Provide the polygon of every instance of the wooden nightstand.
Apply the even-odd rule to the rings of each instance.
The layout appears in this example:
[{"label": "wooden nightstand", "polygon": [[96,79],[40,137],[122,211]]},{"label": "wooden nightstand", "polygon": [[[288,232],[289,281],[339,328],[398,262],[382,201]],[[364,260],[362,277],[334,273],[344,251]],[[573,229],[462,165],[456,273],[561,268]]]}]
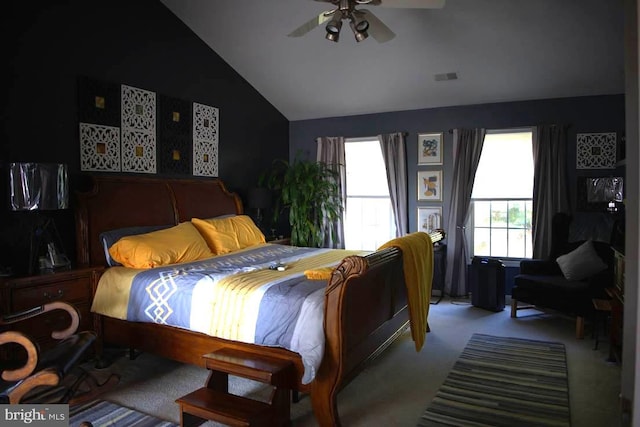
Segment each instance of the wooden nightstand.
[{"label": "wooden nightstand", "polygon": [[[93,323],[90,311],[92,300],[93,291],[102,270],[99,266],[89,268],[80,268],[48,274],[14,278],[10,277],[0,279],[0,308],[3,314],[15,313],[22,310],[39,306],[51,301],[60,300],[68,302],[77,307],[81,316],[78,331],[93,330]],[[60,310],[56,310],[33,319],[26,320],[17,324],[16,329],[27,334],[37,341],[42,350],[51,347],[54,342],[50,335],[50,331],[68,326],[68,315]],[[22,359],[21,354],[13,354],[10,349],[7,354],[3,354],[2,358],[8,357],[13,360]]]}]

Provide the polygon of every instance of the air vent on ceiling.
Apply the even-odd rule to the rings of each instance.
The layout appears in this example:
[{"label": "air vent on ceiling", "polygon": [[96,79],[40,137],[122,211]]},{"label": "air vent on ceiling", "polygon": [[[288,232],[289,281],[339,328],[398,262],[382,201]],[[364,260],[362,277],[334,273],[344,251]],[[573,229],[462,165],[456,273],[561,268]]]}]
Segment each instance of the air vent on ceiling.
[{"label": "air vent on ceiling", "polygon": [[449,73],[434,74],[435,81],[439,81],[454,80],[458,79],[457,73],[453,72]]}]

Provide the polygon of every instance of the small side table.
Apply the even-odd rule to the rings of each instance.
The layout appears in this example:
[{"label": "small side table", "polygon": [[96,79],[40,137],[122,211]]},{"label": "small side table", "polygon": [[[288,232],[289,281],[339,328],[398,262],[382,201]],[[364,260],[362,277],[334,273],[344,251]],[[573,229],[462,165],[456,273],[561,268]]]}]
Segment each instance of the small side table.
[{"label": "small side table", "polygon": [[607,325],[608,319],[612,310],[611,302],[607,299],[592,299],[593,305],[595,309],[595,319],[593,329],[593,334],[595,339],[594,350],[598,350],[599,340],[599,332],[601,323],[606,335]]}]

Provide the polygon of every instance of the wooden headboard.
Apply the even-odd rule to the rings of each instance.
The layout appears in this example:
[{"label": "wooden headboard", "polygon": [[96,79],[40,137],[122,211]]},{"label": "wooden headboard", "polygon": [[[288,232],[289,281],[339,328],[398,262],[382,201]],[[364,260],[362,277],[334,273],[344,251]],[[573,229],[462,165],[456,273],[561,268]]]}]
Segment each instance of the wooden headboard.
[{"label": "wooden headboard", "polygon": [[78,202],[76,213],[77,261],[81,265],[105,265],[104,251],[99,236],[101,232],[127,227],[153,225],[173,225],[196,218],[207,218],[227,214],[241,214],[243,210],[241,199],[234,193],[230,193],[220,179],[163,179],[157,178],[96,176],[91,178],[93,183],[91,191],[77,193]]}]

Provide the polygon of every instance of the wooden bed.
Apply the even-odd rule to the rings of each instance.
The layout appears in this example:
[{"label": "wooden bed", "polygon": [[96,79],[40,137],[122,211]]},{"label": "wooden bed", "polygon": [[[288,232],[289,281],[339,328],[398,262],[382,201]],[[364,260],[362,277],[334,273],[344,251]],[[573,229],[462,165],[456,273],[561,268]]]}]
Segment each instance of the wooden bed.
[{"label": "wooden bed", "polygon": [[[408,310],[402,266],[402,254],[398,248],[388,248],[363,257],[353,256],[345,258],[334,271],[325,291],[325,312],[324,325],[326,340],[324,358],[314,380],[308,385],[300,382],[304,368],[299,354],[281,348],[267,347],[227,340],[164,325],[123,321],[94,314],[95,327],[98,335],[98,352],[105,343],[153,353],[181,362],[204,366],[203,355],[224,347],[291,361],[295,367],[296,379],[289,388],[310,394],[315,415],[320,426],[340,426],[336,399],[337,393],[360,371],[364,364],[382,351],[408,327]],[[165,179],[130,177],[97,176],[92,178],[93,189],[79,194],[76,214],[78,263],[82,265],[105,267],[104,251],[98,236],[101,232],[125,227],[176,224],[196,218],[207,218],[232,213],[239,214],[243,212],[242,203],[236,195],[227,191],[221,180]],[[443,234],[433,234],[432,241],[441,239]]]}]

